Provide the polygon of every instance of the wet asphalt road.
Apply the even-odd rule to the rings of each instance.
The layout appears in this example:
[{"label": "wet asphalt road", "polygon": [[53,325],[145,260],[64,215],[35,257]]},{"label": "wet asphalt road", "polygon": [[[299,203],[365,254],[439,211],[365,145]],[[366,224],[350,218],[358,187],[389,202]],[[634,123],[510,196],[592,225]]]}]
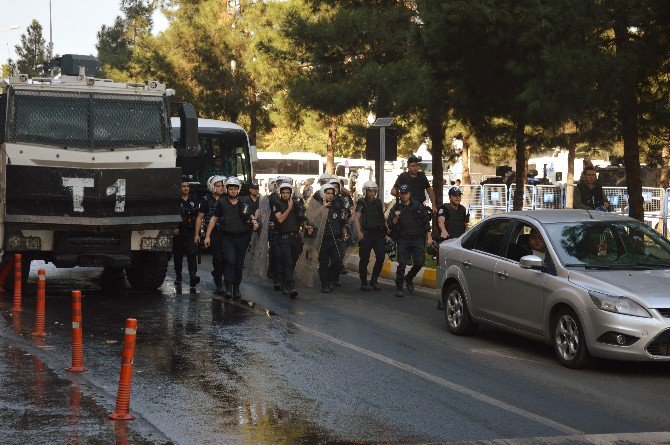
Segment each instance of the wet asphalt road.
[{"label": "wet asphalt road", "polygon": [[[446,443],[468,441],[512,443],[669,443],[670,435],[649,433],[670,431],[667,396],[670,391],[670,365],[609,362],[599,362],[593,370],[571,371],[556,364],[550,347],[485,327],[473,338],[458,338],[447,333],[442,313],[436,310],[433,290],[421,290],[403,299],[394,298],[390,281],[381,292],[361,293],[352,274],[343,277],[344,286],[329,295],[303,287],[296,301],[273,291],[267,282],[243,283],[243,302],[223,301],[215,296],[205,256],[200,274],[206,280],[194,294],[174,287],[172,274],[158,293],[142,294],[126,288],[100,291],[100,269],[62,270],[47,266],[47,337],[41,341],[29,337],[34,325],[34,284],[24,291],[24,311],[19,317],[10,315],[11,296],[4,295],[0,303],[0,379],[0,443],[176,443],[183,444],[262,443],[283,444],[342,443]],[[127,423],[107,421],[107,414],[113,410],[118,379],[124,320],[131,316],[139,321],[130,411],[138,418]],[[77,288],[83,291],[84,357],[88,372],[75,375],[64,371],[70,360],[70,290]],[[35,276],[39,263],[32,263],[31,283]]]}]

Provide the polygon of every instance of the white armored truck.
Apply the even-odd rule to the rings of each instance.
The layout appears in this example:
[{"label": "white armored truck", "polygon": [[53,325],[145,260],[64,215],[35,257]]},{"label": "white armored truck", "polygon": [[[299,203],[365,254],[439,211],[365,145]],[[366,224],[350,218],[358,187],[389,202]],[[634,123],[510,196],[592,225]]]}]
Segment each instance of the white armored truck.
[{"label": "white armored truck", "polygon": [[[60,67],[60,75],[32,79],[25,75],[18,75],[2,82],[0,93],[0,235],[3,263],[9,261],[15,253],[22,253],[25,271],[33,259],[52,262],[58,267],[91,266],[103,267],[114,276],[121,276],[124,268],[131,287],[144,290],[156,289],[164,280],[172,244],[173,228],[181,221],[175,198],[179,195],[180,169],[176,167],[176,149],[172,143],[168,98],[175,92],[154,80],[144,84],[120,83],[94,77],[100,64],[91,56],[64,55],[54,63]],[[197,120],[191,106],[186,103],[181,111],[182,149],[188,149],[185,144],[197,142]]]}]

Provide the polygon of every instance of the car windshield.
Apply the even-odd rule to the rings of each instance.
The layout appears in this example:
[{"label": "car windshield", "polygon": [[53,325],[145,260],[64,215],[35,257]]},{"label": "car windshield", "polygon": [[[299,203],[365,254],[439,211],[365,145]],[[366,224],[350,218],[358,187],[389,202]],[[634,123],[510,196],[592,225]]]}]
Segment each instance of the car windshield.
[{"label": "car windshield", "polygon": [[566,267],[581,267],[603,269],[670,268],[670,243],[653,229],[638,221],[591,221],[574,223],[554,223],[544,225],[550,240],[562,264]]}]

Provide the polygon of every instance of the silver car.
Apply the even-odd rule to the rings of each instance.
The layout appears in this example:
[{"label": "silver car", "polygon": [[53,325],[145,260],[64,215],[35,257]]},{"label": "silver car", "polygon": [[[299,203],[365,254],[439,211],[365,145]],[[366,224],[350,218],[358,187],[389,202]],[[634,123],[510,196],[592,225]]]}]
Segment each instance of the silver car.
[{"label": "silver car", "polygon": [[437,273],[437,294],[443,303],[448,330],[457,335],[474,334],[479,323],[488,324],[552,344],[559,363],[571,368],[589,367],[595,357],[630,360],[670,360],[670,242],[645,224],[630,218],[596,211],[574,210],[539,210],[503,213],[485,219],[460,238],[443,242],[440,246]]}]

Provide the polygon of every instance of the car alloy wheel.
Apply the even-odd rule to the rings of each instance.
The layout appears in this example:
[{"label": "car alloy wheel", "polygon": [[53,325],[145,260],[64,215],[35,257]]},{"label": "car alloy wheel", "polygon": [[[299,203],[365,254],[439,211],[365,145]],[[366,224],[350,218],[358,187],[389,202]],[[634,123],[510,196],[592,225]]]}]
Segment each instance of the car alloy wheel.
[{"label": "car alloy wheel", "polygon": [[575,357],[579,349],[580,344],[579,333],[579,329],[575,321],[570,314],[564,314],[558,319],[555,332],[555,340],[557,349],[563,360],[568,361],[572,361]]},{"label": "car alloy wheel", "polygon": [[463,295],[456,289],[452,289],[449,293],[447,299],[446,312],[447,310],[447,320],[450,326],[455,329],[459,328],[462,322],[463,318]]},{"label": "car alloy wheel", "polygon": [[445,319],[447,323],[447,327],[450,332],[456,335],[472,335],[477,329],[477,323],[472,320],[469,310],[467,300],[463,291],[458,284],[452,283],[448,288],[443,291],[443,297],[442,301],[444,309]]},{"label": "car alloy wheel", "polygon": [[553,319],[551,327],[553,336],[555,353],[558,360],[563,366],[574,369],[578,369],[588,367],[594,363],[594,359],[589,352],[586,341],[585,333],[582,327],[580,319],[574,310],[568,307],[563,307],[558,312]]}]

